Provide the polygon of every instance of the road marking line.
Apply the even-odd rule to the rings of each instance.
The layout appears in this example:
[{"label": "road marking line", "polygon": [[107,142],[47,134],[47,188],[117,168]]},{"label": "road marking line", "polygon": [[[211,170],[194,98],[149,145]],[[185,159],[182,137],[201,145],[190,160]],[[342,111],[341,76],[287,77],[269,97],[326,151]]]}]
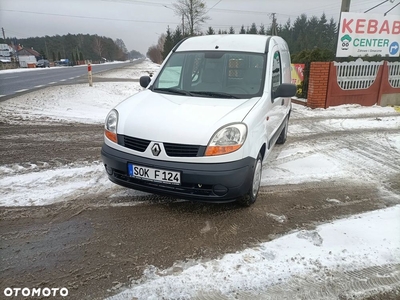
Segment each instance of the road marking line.
[{"label": "road marking line", "polygon": [[51,83],[47,83],[50,84],[55,84],[57,82],[49,82]]},{"label": "road marking line", "polygon": [[62,80],[59,81],[61,82],[66,81],[66,79],[62,79]]},{"label": "road marking line", "polygon": [[35,88],[39,88],[45,86],[43,85],[39,85],[35,86]]},{"label": "road marking line", "polygon": [[70,80],[75,79],[75,77],[71,77],[69,78]]},{"label": "road marking line", "polygon": [[15,91],[15,93],[23,92],[29,90],[27,89],[23,89]]},{"label": "road marking line", "polygon": [[8,79],[19,78],[16,76],[12,76],[14,77],[6,77],[3,79]]}]

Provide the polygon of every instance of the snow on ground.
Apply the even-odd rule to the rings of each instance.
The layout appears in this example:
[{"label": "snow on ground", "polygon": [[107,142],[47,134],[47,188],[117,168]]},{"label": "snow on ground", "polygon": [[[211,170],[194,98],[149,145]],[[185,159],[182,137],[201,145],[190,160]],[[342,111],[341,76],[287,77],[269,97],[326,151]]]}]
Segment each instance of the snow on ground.
[{"label": "snow on ground", "polygon": [[[262,181],[263,186],[323,181],[338,178],[358,179],[362,166],[370,167],[374,173],[369,176],[371,181],[379,181],[390,174],[391,170],[374,172],[380,167],[379,162],[360,156],[359,152],[351,148],[337,150],[339,141],[335,139],[319,139],[302,141],[304,136],[316,134],[330,134],[337,131],[372,129],[379,133],[380,128],[400,128],[399,113],[392,107],[345,105],[329,108],[312,110],[306,107],[293,104],[292,120],[289,129],[289,140],[293,137],[300,137],[297,142],[291,142],[290,147],[280,146],[275,149],[263,170]],[[86,84],[53,86],[1,102],[0,107],[0,122],[10,123],[27,122],[60,122],[103,123],[108,111],[123,100],[141,89],[137,82],[94,82],[94,86],[90,87]],[[32,176],[26,176],[27,169],[21,174],[18,166],[7,167],[9,171],[13,169],[16,173],[9,172],[10,180],[18,181],[19,175],[22,181],[33,190],[36,182],[44,181],[45,176],[52,178],[53,187],[65,200],[72,187],[64,186],[64,181],[58,180],[66,173],[76,172],[77,178],[84,172],[100,173],[101,179],[95,180],[93,191],[97,191],[95,186],[107,182],[105,172],[102,172],[101,161],[97,164],[79,166],[67,171],[62,169],[58,174],[48,171],[32,170]],[[23,197],[26,190],[11,186],[7,188],[0,186],[3,196],[0,200],[0,205],[37,205],[48,204],[61,200],[38,193],[29,197]],[[103,76],[118,78],[137,78],[146,73],[158,71],[159,65],[146,61],[107,73]],[[400,152],[400,130],[389,135],[381,135],[373,133],[359,133],[364,139],[357,142],[363,147],[372,147],[365,144],[365,138],[373,140],[377,143],[389,144],[396,153]],[[5,169],[0,168],[0,178],[5,175]],[[82,179],[82,188],[87,185],[86,179]],[[368,178],[365,170],[362,181]]]},{"label": "snow on ground", "polygon": [[89,87],[88,84],[54,86],[44,89],[39,90],[1,102],[0,107],[0,122],[11,123],[22,121],[33,121],[68,122],[93,123],[103,123],[109,111],[115,106],[123,100],[142,89],[137,82],[94,82],[93,87]]},{"label": "snow on ground", "polygon": [[[131,288],[107,299],[111,300],[126,299],[191,299],[202,295],[206,299],[236,299],[237,293],[245,294],[247,300],[255,297],[262,299],[268,298],[268,289],[276,285],[280,285],[292,278],[309,278],[309,283],[315,280],[314,286],[322,282],[326,284],[331,281],[334,273],[355,270],[379,265],[400,263],[399,252],[400,248],[400,205],[394,207],[354,216],[349,218],[318,226],[314,231],[297,231],[274,240],[270,242],[262,243],[258,247],[226,255],[219,259],[204,261],[177,262],[173,267],[163,270],[148,268],[141,279],[133,282]],[[383,223],[386,229],[382,230]]]},{"label": "snow on ground", "polygon": [[[295,232],[254,248],[226,255],[217,260],[178,262],[170,269],[158,270],[150,266],[142,279],[134,283],[130,289],[109,299],[146,299],[173,298],[191,298],[206,292],[233,297],[237,291],[247,291],[251,294],[261,294],[276,284],[299,278],[311,278],[316,281],[326,282],[333,272],[349,271],[372,266],[399,263],[400,239],[400,205],[318,226],[315,230]],[[379,182],[391,172],[390,168],[381,173],[379,159],[388,160],[391,153],[383,153],[381,158],[375,156],[376,162],[363,154],[367,148],[379,154],[379,143],[389,145],[396,155],[400,152],[400,132],[395,132],[400,126],[399,114],[391,107],[347,105],[321,110],[313,110],[294,104],[289,134],[294,140],[289,147],[278,146],[263,171],[262,185],[320,181],[337,178],[357,179],[357,174],[372,167],[372,173],[365,175],[368,180]],[[141,89],[137,83],[114,82],[110,83],[95,83],[92,88],[86,85],[56,86],[33,92],[0,103],[0,122],[17,123],[23,121],[102,123],[108,111],[122,100]],[[56,169],[43,169],[34,165],[26,166],[26,161],[24,165],[0,166],[0,206],[16,206],[45,205],[60,201],[66,201],[76,195],[101,192],[110,189],[118,196],[133,196],[136,192],[116,186],[109,182],[100,162],[64,166]],[[145,61],[141,64],[104,75],[105,77],[126,78],[137,78],[151,71],[157,71],[158,66]],[[335,132],[342,132],[360,129],[360,136],[349,138],[348,149],[336,150],[339,143],[347,142],[328,138]],[[329,137],[313,141],[307,140],[303,141],[302,136],[321,134]],[[391,135],[378,133],[380,128],[393,128]],[[375,144],[365,144],[368,139],[374,140]],[[274,216],[279,223],[284,216]],[[362,129],[375,129],[363,134]]]},{"label": "snow on ground", "polygon": [[[55,67],[47,68],[24,68],[12,69],[0,70],[0,74],[18,73],[23,72],[30,72],[42,70],[48,70],[56,68],[66,68],[66,66],[53,66]],[[126,62],[128,61],[116,61],[112,62],[107,62],[104,64],[117,64]],[[87,63],[83,65],[72,66],[75,68],[83,67],[87,67]]]},{"label": "snow on ground", "polygon": [[116,70],[113,72],[108,72],[96,75],[96,76],[106,78],[127,78],[138,79],[142,76],[148,75],[146,76],[148,76],[153,74],[159,70],[160,65],[154,63],[147,59],[141,63],[137,65],[128,66],[128,67]]},{"label": "snow on ground", "polygon": [[324,109],[321,108],[313,109],[303,106],[294,104],[293,115],[290,117],[294,119],[314,117],[323,118],[328,116],[331,117],[361,117],[374,116],[384,114],[393,114],[394,108],[389,106],[385,107],[377,106],[378,105],[370,106],[362,106],[358,104],[349,104],[331,107]]}]

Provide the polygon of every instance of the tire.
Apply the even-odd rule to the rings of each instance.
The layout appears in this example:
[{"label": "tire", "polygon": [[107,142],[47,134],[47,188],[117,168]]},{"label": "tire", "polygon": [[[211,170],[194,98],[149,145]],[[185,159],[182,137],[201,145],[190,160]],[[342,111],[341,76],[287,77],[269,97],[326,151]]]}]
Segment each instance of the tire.
[{"label": "tire", "polygon": [[286,142],[287,138],[288,129],[289,121],[289,117],[288,115],[285,121],[285,125],[276,142],[276,144],[284,144]]},{"label": "tire", "polygon": [[262,157],[260,153],[259,153],[255,163],[254,165],[251,183],[251,186],[249,190],[245,195],[238,199],[237,200],[237,201],[240,205],[248,207],[255,203],[255,202],[257,198],[260,187],[262,171]]}]

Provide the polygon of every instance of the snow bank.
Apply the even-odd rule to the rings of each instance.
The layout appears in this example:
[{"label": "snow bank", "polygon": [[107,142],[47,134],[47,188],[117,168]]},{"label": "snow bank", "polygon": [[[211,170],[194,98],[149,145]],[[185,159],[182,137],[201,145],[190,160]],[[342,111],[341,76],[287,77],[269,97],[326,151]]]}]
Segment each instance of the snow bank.
[{"label": "snow bank", "polygon": [[[231,254],[224,255],[221,259],[206,261],[177,262],[173,267],[166,270],[160,270],[154,267],[149,267],[145,272],[143,278],[133,283],[132,287],[112,297],[106,300],[129,299],[191,299],[200,295],[209,295],[209,299],[222,298],[235,299],[236,293],[246,293],[247,299],[262,295],[266,298],[268,289],[273,286],[284,285],[287,280],[294,278],[308,278],[310,282],[327,282],[332,279],[332,273],[355,270],[375,266],[400,263],[400,234],[400,205],[394,207],[354,216],[349,218],[318,226],[314,231],[298,231],[269,242],[260,244],[258,247]],[[295,293],[296,289],[294,282],[291,288]],[[385,230],[381,230],[384,223]]]}]

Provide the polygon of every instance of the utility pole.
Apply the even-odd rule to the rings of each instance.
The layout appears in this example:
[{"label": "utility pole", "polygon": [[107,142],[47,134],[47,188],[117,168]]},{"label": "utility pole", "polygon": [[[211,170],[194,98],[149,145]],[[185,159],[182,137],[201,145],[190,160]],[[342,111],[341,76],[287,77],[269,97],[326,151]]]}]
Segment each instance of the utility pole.
[{"label": "utility pole", "polygon": [[342,0],[341,8],[341,12],[349,12],[350,10],[350,6],[351,0]]},{"label": "utility pole", "polygon": [[[351,0],[342,0],[341,9],[341,11],[339,19],[338,30],[337,35],[338,33],[338,39],[341,34],[340,31],[341,29],[340,24],[341,20],[341,16],[343,12],[349,12],[350,10]],[[336,48],[339,46],[337,45],[336,45]],[[337,53],[337,49],[336,49],[336,53]],[[337,57],[336,58],[337,60]]]},{"label": "utility pole", "polygon": [[5,31],[3,27],[2,28],[2,32],[4,41],[4,43],[6,38],[5,37]]},{"label": "utility pole", "polygon": [[182,14],[182,36],[186,35],[185,34],[184,23],[184,14]]},{"label": "utility pole", "polygon": [[275,18],[276,13],[271,13],[272,17],[271,35],[277,35],[277,21],[276,16]]}]

